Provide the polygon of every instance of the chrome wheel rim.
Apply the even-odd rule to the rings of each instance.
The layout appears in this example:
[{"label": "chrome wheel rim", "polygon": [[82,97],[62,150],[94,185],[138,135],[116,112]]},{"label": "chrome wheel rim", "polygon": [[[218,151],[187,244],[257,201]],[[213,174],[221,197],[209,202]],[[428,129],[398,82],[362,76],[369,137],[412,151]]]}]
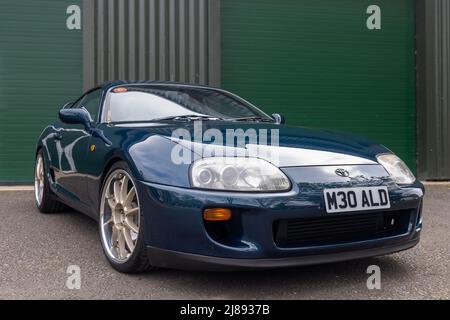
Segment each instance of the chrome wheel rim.
[{"label": "chrome wheel rim", "polygon": [[134,251],[138,239],[140,223],[140,213],[139,200],[133,180],[126,171],[120,169],[111,173],[106,181],[102,196],[100,211],[101,237],[106,252],[111,259],[119,263],[123,263],[129,260]]},{"label": "chrome wheel rim", "polygon": [[43,197],[44,187],[44,177],[45,179],[44,170],[44,163],[43,158],[41,154],[39,154],[36,159],[35,174],[35,181],[34,186],[35,198],[38,205],[39,206],[41,205]]}]

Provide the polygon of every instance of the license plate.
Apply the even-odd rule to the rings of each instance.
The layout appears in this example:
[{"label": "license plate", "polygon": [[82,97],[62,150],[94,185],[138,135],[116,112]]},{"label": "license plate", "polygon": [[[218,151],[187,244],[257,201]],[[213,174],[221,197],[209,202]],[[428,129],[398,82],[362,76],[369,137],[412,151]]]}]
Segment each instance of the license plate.
[{"label": "license plate", "polygon": [[356,211],[361,211],[381,209],[386,209],[390,208],[389,196],[387,187],[379,186],[381,187],[344,188],[328,189],[324,189],[324,193],[326,209],[327,213],[332,213]]}]

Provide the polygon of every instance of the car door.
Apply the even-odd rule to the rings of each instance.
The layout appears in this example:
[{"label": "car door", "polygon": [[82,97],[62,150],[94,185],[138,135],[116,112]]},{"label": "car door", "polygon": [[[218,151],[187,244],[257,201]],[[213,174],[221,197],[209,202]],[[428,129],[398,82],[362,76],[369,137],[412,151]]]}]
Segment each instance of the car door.
[{"label": "car door", "polygon": [[[85,176],[87,171],[86,164],[86,159],[89,147],[89,142],[91,135],[89,129],[80,124],[63,124],[62,129],[59,134],[55,139],[56,148],[58,156],[57,173],[55,170],[55,179],[59,188],[69,200],[78,201],[87,206],[87,181]],[[91,123],[94,127],[102,91],[101,89],[94,89],[86,94],[74,104],[71,108],[83,108],[87,110],[91,116]]]}]

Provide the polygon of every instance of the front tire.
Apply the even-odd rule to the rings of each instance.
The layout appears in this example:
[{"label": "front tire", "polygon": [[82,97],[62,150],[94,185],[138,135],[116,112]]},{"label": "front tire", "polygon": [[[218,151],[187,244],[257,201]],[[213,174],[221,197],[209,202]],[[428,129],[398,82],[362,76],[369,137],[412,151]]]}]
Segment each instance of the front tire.
[{"label": "front tire", "polygon": [[99,229],[103,250],[110,264],[117,270],[124,273],[132,273],[141,272],[153,269],[148,258],[144,242],[144,216],[139,197],[139,192],[136,186],[135,180],[127,164],[121,161],[113,165],[106,176],[102,188],[100,206]]},{"label": "front tire", "polygon": [[39,150],[36,157],[35,174],[34,192],[35,196],[35,202],[38,209],[41,213],[54,213],[61,212],[68,208],[63,205],[63,204],[57,201],[53,195],[49,184],[48,177],[46,173],[45,161],[44,156],[42,150]]}]

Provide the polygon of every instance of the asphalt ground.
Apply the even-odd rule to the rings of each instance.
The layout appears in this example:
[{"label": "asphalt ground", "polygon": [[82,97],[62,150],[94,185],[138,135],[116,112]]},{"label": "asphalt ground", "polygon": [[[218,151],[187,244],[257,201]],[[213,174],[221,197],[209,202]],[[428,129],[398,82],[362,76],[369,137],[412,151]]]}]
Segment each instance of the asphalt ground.
[{"label": "asphalt ground", "polygon": [[[450,185],[428,185],[424,206],[424,227],[420,244],[411,250],[387,256],[325,265],[266,271],[222,273],[190,272],[174,270],[165,270],[135,275],[120,274],[111,268],[103,255],[95,222],[82,214],[75,212],[48,215],[40,214],[35,207],[32,192],[0,188],[0,299],[450,299]],[[381,289],[368,289],[366,284],[369,276],[366,269],[371,265],[378,265],[381,271]],[[69,289],[66,284],[69,275],[66,271],[70,265],[80,266],[81,289]]]}]

